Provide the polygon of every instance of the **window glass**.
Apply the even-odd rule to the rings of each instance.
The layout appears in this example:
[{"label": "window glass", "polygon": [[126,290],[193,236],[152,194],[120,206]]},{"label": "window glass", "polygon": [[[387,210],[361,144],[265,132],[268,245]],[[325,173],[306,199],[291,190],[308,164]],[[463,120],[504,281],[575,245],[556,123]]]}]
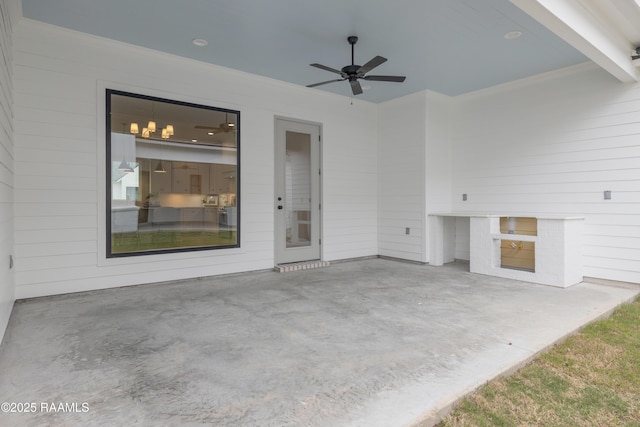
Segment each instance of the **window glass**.
[{"label": "window glass", "polygon": [[240,113],[236,111],[145,96],[107,89],[107,233],[107,253],[109,257],[233,247],[239,247],[239,151]]}]

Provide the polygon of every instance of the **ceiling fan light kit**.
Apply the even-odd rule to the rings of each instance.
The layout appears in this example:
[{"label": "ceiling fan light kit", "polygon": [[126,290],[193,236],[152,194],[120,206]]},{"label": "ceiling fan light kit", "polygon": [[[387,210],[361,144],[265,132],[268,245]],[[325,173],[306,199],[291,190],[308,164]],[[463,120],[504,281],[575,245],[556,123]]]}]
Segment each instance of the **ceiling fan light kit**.
[{"label": "ceiling fan light kit", "polygon": [[358,95],[363,93],[362,86],[358,80],[361,79],[371,81],[400,82],[405,82],[406,76],[365,75],[366,74],[388,60],[378,55],[362,66],[355,64],[354,49],[359,37],[354,36],[349,36],[347,40],[351,46],[351,64],[346,66],[339,70],[316,63],[310,64],[310,66],[341,75],[341,78],[321,82],[309,85],[306,87],[315,87],[330,83],[348,80],[352,90],[353,95]]}]

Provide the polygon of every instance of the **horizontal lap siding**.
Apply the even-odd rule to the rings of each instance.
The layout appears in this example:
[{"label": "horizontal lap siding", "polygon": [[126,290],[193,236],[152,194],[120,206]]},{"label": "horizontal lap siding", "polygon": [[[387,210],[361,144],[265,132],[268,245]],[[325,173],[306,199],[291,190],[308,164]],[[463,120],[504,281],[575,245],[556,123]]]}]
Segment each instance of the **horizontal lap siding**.
[{"label": "horizontal lap siding", "polygon": [[[15,155],[16,183],[16,296],[27,297],[271,268],[274,263],[274,135],[274,116],[282,116],[323,123],[323,234],[323,254],[326,259],[339,259],[377,254],[377,184],[375,180],[377,167],[376,108],[374,104],[355,102],[351,106],[347,98],[324,93],[66,30],[23,19],[19,24],[15,43],[16,141]],[[104,94],[97,89],[114,81],[114,88],[241,111],[241,248],[105,260],[102,255],[105,227],[101,220],[105,184],[98,172],[103,163],[104,117],[99,113],[104,107]]]},{"label": "horizontal lap siding", "polygon": [[422,262],[429,262],[428,242],[430,238],[427,217],[432,212],[450,211],[451,207],[451,151],[449,141],[450,134],[451,98],[429,91],[424,91],[379,104],[379,178],[379,222],[378,235],[380,255]]},{"label": "horizontal lap siding", "polygon": [[14,256],[14,196],[15,190],[14,177],[15,173],[14,112],[14,62],[13,49],[14,29],[20,17],[20,5],[18,0],[0,1],[0,340],[1,342],[11,312],[14,300],[14,275],[9,262],[10,256]]},{"label": "horizontal lap siding", "polygon": [[[376,117],[374,107],[370,125],[365,125],[363,111],[356,109],[345,113],[345,118],[364,125],[358,128],[359,137],[356,141],[343,140],[351,132],[344,124],[323,124],[322,165],[322,206],[323,230],[322,251],[324,259],[328,261],[374,255],[378,254],[377,229],[378,225],[377,210],[378,185],[376,180],[378,163]],[[337,140],[344,141],[339,144],[330,143]]]},{"label": "horizontal lap siding", "polygon": [[[640,84],[620,84],[602,71],[589,66],[583,66],[570,73],[505,89],[499,88],[459,98],[456,102],[456,124],[453,128],[453,144],[454,208],[458,210],[511,214],[571,214],[585,217],[583,256],[586,276],[640,283]],[[604,200],[604,190],[612,191],[611,200]],[[468,202],[461,201],[461,193],[468,193]]]},{"label": "horizontal lap siding", "polygon": [[[90,278],[82,269],[95,269],[97,262],[97,214],[98,210],[96,134],[96,100],[95,77],[84,74],[82,67],[64,66],[63,60],[50,58],[47,53],[42,57],[27,51],[18,43],[16,72],[16,132],[18,139],[16,150],[16,256],[19,261],[16,276],[19,295],[21,285],[51,281],[64,281],[70,278]],[[54,62],[56,71],[52,73],[48,68],[50,60]]]},{"label": "horizontal lap siding", "polygon": [[[380,255],[422,262],[426,261],[425,244],[425,168],[426,128],[425,123],[427,115],[426,93],[419,93],[380,104],[379,111],[379,151],[380,155],[379,176],[379,251]],[[406,235],[406,228],[410,228],[410,234]]]}]

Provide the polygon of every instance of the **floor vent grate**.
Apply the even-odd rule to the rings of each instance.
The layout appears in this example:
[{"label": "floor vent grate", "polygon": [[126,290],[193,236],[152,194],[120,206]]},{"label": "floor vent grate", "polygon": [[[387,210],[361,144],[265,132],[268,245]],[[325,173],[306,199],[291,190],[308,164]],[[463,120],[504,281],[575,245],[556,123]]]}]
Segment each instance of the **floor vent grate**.
[{"label": "floor vent grate", "polygon": [[328,267],[330,264],[326,261],[314,260],[316,261],[307,261],[294,263],[280,264],[275,267],[274,270],[281,273],[288,272],[304,270],[317,268]]}]

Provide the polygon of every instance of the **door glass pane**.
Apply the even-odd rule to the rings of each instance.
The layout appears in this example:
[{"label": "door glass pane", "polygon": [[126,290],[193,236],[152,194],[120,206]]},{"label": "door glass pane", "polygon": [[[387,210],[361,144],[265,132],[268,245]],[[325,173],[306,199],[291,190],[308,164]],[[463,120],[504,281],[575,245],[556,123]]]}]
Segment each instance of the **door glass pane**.
[{"label": "door glass pane", "polygon": [[311,246],[311,167],[310,134],[287,131],[286,136],[285,169],[285,202],[286,248]]}]

